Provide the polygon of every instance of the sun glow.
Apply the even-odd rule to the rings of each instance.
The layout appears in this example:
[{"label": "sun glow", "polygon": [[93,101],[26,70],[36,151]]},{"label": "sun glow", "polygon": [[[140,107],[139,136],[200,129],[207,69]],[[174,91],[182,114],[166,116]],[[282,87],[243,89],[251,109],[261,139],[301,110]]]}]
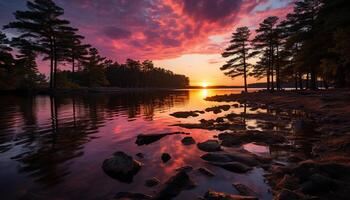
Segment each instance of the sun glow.
[{"label": "sun glow", "polygon": [[209,83],[205,81],[204,80],[201,84],[202,87],[205,88],[209,86]]}]

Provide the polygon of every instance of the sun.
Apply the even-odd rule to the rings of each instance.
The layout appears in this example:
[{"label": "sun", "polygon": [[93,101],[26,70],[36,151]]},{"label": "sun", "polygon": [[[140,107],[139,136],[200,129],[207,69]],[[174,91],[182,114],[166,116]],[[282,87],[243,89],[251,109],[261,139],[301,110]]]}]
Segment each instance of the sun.
[{"label": "sun", "polygon": [[205,81],[204,80],[201,84],[202,87],[204,88],[208,87],[209,83]]}]

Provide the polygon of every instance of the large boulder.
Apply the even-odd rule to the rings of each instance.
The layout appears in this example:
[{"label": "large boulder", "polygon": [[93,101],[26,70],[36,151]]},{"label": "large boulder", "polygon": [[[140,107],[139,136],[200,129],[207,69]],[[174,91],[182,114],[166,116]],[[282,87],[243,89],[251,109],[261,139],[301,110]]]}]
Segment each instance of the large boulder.
[{"label": "large boulder", "polygon": [[207,141],[200,143],[197,144],[197,146],[200,150],[208,152],[221,151],[221,147],[220,143],[216,140],[207,140]]},{"label": "large boulder", "polygon": [[107,175],[120,181],[128,183],[132,182],[134,174],[135,175],[139,171],[141,167],[141,163],[125,153],[120,151],[113,154],[113,157],[106,159],[103,163],[102,168]]},{"label": "large boulder", "polygon": [[160,191],[154,198],[154,199],[158,200],[171,199],[175,197],[179,194],[184,190],[188,190],[193,188],[197,186],[196,185],[184,170],[182,170],[165,182]]},{"label": "large boulder", "polygon": [[205,194],[204,199],[207,200],[258,200],[258,198],[253,196],[248,196],[234,195],[221,192],[209,191]]}]

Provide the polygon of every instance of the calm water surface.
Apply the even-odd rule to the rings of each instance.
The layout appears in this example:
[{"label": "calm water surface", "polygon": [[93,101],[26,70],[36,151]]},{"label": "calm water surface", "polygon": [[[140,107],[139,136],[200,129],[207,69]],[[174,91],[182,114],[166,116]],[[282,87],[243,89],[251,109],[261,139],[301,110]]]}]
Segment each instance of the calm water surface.
[{"label": "calm water surface", "polygon": [[[212,138],[220,132],[204,130],[179,128],[171,125],[181,122],[197,122],[203,118],[208,119],[213,118],[233,112],[238,113],[243,112],[244,108],[235,108],[217,115],[206,113],[194,118],[178,119],[168,115],[177,111],[200,110],[223,103],[204,101],[205,97],[220,94],[237,93],[241,90],[228,90],[200,89],[198,90],[185,90],[164,92],[147,92],[111,94],[70,95],[51,98],[47,96],[24,97],[12,96],[2,96],[0,100],[0,187],[1,199],[112,199],[115,194],[121,191],[138,192],[153,195],[160,187],[148,188],[144,186],[144,181],[155,176],[163,182],[176,173],[174,169],[187,165],[191,165],[195,168],[204,166],[216,173],[216,177],[210,178],[206,177],[194,171],[191,176],[198,185],[195,189],[182,192],[176,199],[195,199],[203,194],[209,189],[231,193],[237,193],[231,183],[238,182],[248,185],[257,192],[262,199],[271,199],[271,195],[268,191],[269,187],[264,182],[263,175],[265,170],[257,168],[246,174],[236,174],[217,167],[206,164],[200,157],[204,152],[197,149],[196,145],[184,146],[180,143],[184,135],[174,135],[165,137],[154,143],[138,147],[135,143],[137,134],[163,133],[181,131],[190,133],[198,143]],[[111,178],[102,171],[102,162],[116,151],[123,151],[132,156],[140,152],[145,154],[144,159],[137,159],[143,163],[143,167],[134,178],[133,183],[123,183]],[[270,154],[268,147],[255,144],[248,144],[243,147],[253,153],[262,154]],[[162,164],[160,157],[163,152],[171,153],[172,158],[168,163]],[[247,126],[255,128],[259,125],[253,120],[246,120]]]}]

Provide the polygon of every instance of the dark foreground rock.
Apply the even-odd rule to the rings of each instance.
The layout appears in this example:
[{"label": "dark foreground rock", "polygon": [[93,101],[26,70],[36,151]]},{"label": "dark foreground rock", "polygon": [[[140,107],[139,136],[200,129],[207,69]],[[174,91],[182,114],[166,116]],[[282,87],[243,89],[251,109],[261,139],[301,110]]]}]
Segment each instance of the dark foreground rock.
[{"label": "dark foreground rock", "polygon": [[196,185],[191,179],[185,171],[179,171],[178,173],[165,182],[160,191],[154,198],[154,199],[158,200],[162,200],[174,198],[184,190],[188,190],[193,188],[197,186]]},{"label": "dark foreground rock", "polygon": [[208,152],[221,151],[221,147],[220,143],[216,140],[207,140],[207,141],[200,143],[197,144],[197,146],[200,150]]},{"label": "dark foreground rock", "polygon": [[152,197],[151,196],[140,193],[121,192],[120,192],[116,194],[114,198],[116,200],[143,200],[152,199]]},{"label": "dark foreground rock", "polygon": [[128,182],[126,183],[132,182],[133,178],[134,175],[139,171],[141,167],[141,163],[139,161],[135,160],[130,156],[126,154],[123,152],[117,152],[113,154],[113,157],[106,159],[103,163],[102,167],[105,173],[111,177],[123,182]]},{"label": "dark foreground rock", "polygon": [[161,139],[166,136],[180,134],[187,134],[189,133],[179,132],[173,132],[171,133],[152,134],[140,134],[138,135],[135,143],[139,146],[143,145],[147,145],[155,142]]},{"label": "dark foreground rock", "polygon": [[191,145],[196,143],[194,139],[192,138],[194,137],[186,136],[188,137],[184,137],[181,141],[183,145]]},{"label": "dark foreground rock", "polygon": [[234,195],[221,192],[208,191],[205,195],[204,198],[206,200],[258,200],[258,198],[253,196],[248,196]]}]

